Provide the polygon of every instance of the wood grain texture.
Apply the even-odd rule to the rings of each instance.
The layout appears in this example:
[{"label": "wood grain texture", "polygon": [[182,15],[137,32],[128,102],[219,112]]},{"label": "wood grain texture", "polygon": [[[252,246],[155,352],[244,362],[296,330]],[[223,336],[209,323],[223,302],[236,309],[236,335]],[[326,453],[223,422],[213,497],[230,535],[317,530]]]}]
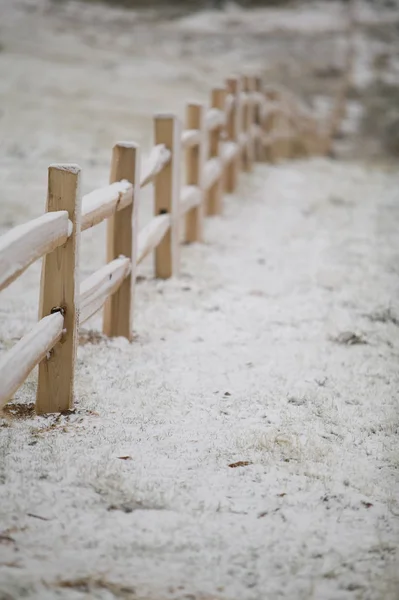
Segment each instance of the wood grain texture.
[{"label": "wood grain texture", "polygon": [[79,318],[79,256],[81,213],[80,178],[80,169],[75,165],[50,165],[48,174],[47,212],[66,210],[73,225],[73,232],[64,245],[56,249],[44,258],[42,268],[40,308],[40,319],[48,316],[55,310],[62,310],[64,317],[64,333],[59,343],[55,345],[48,358],[44,358],[39,364],[38,385],[36,403],[36,409],[38,413],[60,412],[73,408],[74,379]]},{"label": "wood grain texture", "polygon": [[242,86],[244,91],[247,95],[247,101],[245,104],[243,112],[243,129],[247,135],[247,144],[245,145],[242,157],[242,164],[244,172],[252,172],[255,157],[254,154],[254,141],[252,135],[252,125],[255,119],[254,104],[252,94],[255,90],[255,82],[253,77],[246,75],[242,77]]},{"label": "wood grain texture", "polygon": [[[242,110],[240,101],[241,87],[241,80],[236,77],[231,77],[226,80],[226,87],[229,94],[234,100],[232,108],[227,119],[226,131],[228,141],[233,142],[238,144],[239,139],[239,135],[241,131],[240,127],[242,122]],[[233,158],[227,163],[225,172],[226,176],[225,184],[227,193],[234,193],[238,184],[238,179],[241,168],[241,152],[237,152],[235,157]]]},{"label": "wood grain texture", "polygon": [[179,216],[181,141],[181,124],[176,116],[168,114],[160,114],[155,117],[154,123],[156,144],[164,144],[171,153],[171,159],[164,169],[156,177],[154,186],[155,196],[155,216],[163,214],[169,214],[171,218],[170,227],[155,251],[155,276],[164,279],[178,275],[180,258],[179,237],[179,230],[180,220]]},{"label": "wood grain texture", "polygon": [[205,118],[205,109],[203,105],[199,103],[189,103],[186,108],[186,125],[188,129],[198,130],[199,134],[198,145],[187,148],[185,156],[186,174],[186,184],[189,186],[196,186],[200,194],[199,202],[187,213],[185,221],[185,241],[190,243],[203,241],[204,215],[204,204],[203,200],[204,192],[203,180],[205,159],[206,155]]},{"label": "wood grain texture", "polygon": [[126,277],[120,287],[105,303],[103,319],[103,333],[109,337],[124,337],[131,341],[133,333],[134,290],[135,286],[138,228],[138,215],[140,171],[140,162],[139,149],[136,144],[128,142],[120,142],[114,145],[111,165],[110,184],[125,179],[133,185],[133,199],[132,203],[116,213],[110,218],[107,224],[107,263],[121,256],[129,258],[132,265],[131,273]]},{"label": "wood grain texture", "polygon": [[[222,210],[224,189],[225,185],[224,178],[224,169],[222,169],[220,175],[206,193],[206,211],[209,216],[221,214]],[[209,158],[219,158],[220,146],[221,134],[225,126],[220,122],[219,126],[211,130],[209,134]],[[211,97],[211,105],[213,109],[219,109],[221,112],[225,110],[227,92],[225,88],[216,88],[212,90]]]}]

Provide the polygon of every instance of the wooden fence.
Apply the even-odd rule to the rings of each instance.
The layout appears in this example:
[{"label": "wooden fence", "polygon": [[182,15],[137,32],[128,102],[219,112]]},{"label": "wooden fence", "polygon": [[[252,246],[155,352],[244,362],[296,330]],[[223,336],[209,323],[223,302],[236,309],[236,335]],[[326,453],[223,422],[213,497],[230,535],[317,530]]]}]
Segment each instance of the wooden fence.
[{"label": "wooden fence", "polygon": [[[123,336],[131,340],[133,326],[134,298],[137,265],[149,254],[153,252],[156,278],[178,276],[181,226],[185,220],[184,240],[188,242],[201,242],[203,238],[204,216],[222,214],[225,193],[235,192],[240,171],[251,172],[255,161],[276,161],[303,156],[327,154],[345,111],[345,98],[349,79],[346,75],[335,102],[331,116],[326,122],[319,122],[286,90],[264,86],[258,77],[246,76],[229,78],[224,86],[212,90],[209,109],[199,103],[187,104],[184,130],[178,117],[172,114],[161,114],[154,117],[154,147],[141,169],[139,148],[135,143],[119,142],[113,148],[110,185],[80,197],[80,168],[76,165],[53,165],[49,166],[46,214],[13,229],[0,238],[0,291],[14,281],[32,263],[43,257],[40,297],[39,322],[0,360],[0,408],[8,402],[35,366],[39,364],[36,403],[37,413],[61,412],[72,408],[78,335],[78,327],[103,308],[103,331],[108,336]],[[79,284],[79,252],[81,233],[107,219],[107,264]],[[138,213],[140,190],[151,183],[154,187],[154,216],[144,229],[138,230]],[[184,184],[179,170],[184,165]],[[352,54],[348,60],[348,73],[352,60]]]}]

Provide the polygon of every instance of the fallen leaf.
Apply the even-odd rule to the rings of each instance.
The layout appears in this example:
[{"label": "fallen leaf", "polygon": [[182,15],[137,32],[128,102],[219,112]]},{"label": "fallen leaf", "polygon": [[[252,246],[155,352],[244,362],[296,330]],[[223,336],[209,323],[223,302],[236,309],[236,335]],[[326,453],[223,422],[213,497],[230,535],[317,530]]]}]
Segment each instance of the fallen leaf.
[{"label": "fallen leaf", "polygon": [[132,457],[128,455],[124,456],[121,456],[117,457],[118,459],[125,460],[132,460]]},{"label": "fallen leaf", "polygon": [[237,461],[239,462],[232,463],[228,465],[230,468],[234,468],[246,466],[253,464],[252,462],[248,461]]},{"label": "fallen leaf", "polygon": [[278,497],[283,497],[287,495],[286,493],[282,493],[278,494]]},{"label": "fallen leaf", "polygon": [[364,501],[362,499],[361,504],[367,508],[369,508],[373,506],[374,505],[370,502]]}]

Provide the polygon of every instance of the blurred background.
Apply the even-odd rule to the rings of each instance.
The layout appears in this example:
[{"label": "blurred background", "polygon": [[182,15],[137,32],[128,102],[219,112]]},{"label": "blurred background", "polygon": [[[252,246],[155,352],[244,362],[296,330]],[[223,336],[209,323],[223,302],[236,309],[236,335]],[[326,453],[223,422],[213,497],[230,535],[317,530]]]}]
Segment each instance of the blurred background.
[{"label": "blurred background", "polygon": [[[340,0],[311,0],[232,2],[149,0],[0,0],[0,233],[43,214],[46,200],[48,166],[52,163],[77,163],[82,169],[82,190],[84,194],[108,184],[112,146],[119,140],[138,141],[145,156],[153,142],[153,114],[162,111],[172,112],[183,117],[186,103],[191,100],[209,102],[211,88],[222,84],[226,77],[239,73],[259,74],[268,84],[282,84],[291,90],[321,119],[330,111],[333,98],[341,83],[348,45],[349,4]],[[355,25],[354,29],[355,61],[346,118],[330,160],[361,162],[368,169],[396,169],[399,153],[399,11],[397,0],[356,0],[354,4]],[[6,348],[23,335],[37,320],[40,266],[38,261],[0,296],[0,346]],[[82,281],[105,263],[105,227],[105,223],[87,231],[82,238],[80,273]],[[140,197],[140,229],[151,217],[153,211],[149,186]],[[340,184],[351,190],[357,185],[355,171],[348,168]],[[324,170],[330,168],[323,159],[310,166],[323,177]],[[144,275],[152,278],[152,265],[150,257],[142,266]],[[269,177],[269,168],[256,167],[260,177]],[[239,193],[250,193],[251,179]]]},{"label": "blurred background", "polygon": [[[349,18],[348,3],[340,0],[316,1],[248,0],[237,2],[214,0],[103,0],[0,0],[0,232],[43,213],[45,202],[48,164],[56,162],[76,162],[83,168],[83,194],[107,184],[112,146],[117,140],[135,140],[147,152],[152,143],[153,114],[163,110],[183,116],[186,102],[190,100],[208,101],[211,88],[221,84],[227,76],[239,72],[259,73],[266,83],[283,84],[292,90],[321,118],[326,114],[343,75]],[[396,163],[399,155],[399,8],[396,0],[355,0],[355,64],[346,120],[335,150],[335,159],[368,161],[374,165]],[[103,263],[104,244],[97,229],[85,234],[82,278]],[[142,223],[151,215],[151,206],[143,198]],[[39,284],[34,269],[31,274],[33,286]],[[25,314],[20,323],[23,331]],[[21,278],[21,291],[26,284]]]}]

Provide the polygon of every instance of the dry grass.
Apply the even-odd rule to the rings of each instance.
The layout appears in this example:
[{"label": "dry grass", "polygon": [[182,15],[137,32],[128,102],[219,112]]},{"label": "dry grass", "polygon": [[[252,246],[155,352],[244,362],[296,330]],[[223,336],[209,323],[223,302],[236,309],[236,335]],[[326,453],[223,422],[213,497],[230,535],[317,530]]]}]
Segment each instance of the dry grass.
[{"label": "dry grass", "polygon": [[96,345],[107,341],[107,338],[101,332],[93,330],[86,330],[82,329],[84,330],[79,331],[79,345],[84,345],[89,344]]},{"label": "dry grass", "polygon": [[294,431],[284,428],[284,432],[274,429],[264,432],[258,431],[254,431],[239,438],[238,445],[241,451],[253,453],[253,463],[257,462],[270,464],[274,464],[283,462],[288,463],[294,463],[300,465],[305,465],[309,463],[316,463],[325,461],[329,452],[328,444],[322,444],[320,440],[317,436],[308,436],[306,443],[300,439],[299,435]]},{"label": "dry grass", "polygon": [[108,591],[115,600],[119,599],[124,600],[163,600],[167,598],[171,600],[222,600],[216,596],[212,596],[201,594],[193,594],[183,589],[169,589],[166,596],[153,596],[143,595],[136,592],[135,588],[129,585],[110,581],[104,577],[92,577],[88,576],[79,578],[61,580],[55,583],[54,587],[69,589],[87,594],[91,597],[98,591]]},{"label": "dry grass", "polygon": [[385,323],[391,323],[399,327],[399,319],[394,313],[391,307],[389,307],[384,309],[375,311],[369,314],[364,315],[372,322]]},{"label": "dry grass", "polygon": [[344,331],[339,334],[335,337],[330,338],[332,342],[342,345],[352,346],[353,345],[364,345],[368,343],[363,336],[359,334],[349,331]]},{"label": "dry grass", "polygon": [[89,594],[93,594],[97,591],[102,590],[106,590],[111,593],[115,599],[132,600],[150,600],[138,596],[133,587],[109,581],[104,578],[95,578],[90,576],[67,580],[61,580],[54,585],[57,587],[69,589]]},{"label": "dry grass", "polygon": [[5,405],[0,413],[0,417],[2,416],[8,419],[32,419],[35,415],[35,405],[34,401],[29,403],[9,403]]}]

